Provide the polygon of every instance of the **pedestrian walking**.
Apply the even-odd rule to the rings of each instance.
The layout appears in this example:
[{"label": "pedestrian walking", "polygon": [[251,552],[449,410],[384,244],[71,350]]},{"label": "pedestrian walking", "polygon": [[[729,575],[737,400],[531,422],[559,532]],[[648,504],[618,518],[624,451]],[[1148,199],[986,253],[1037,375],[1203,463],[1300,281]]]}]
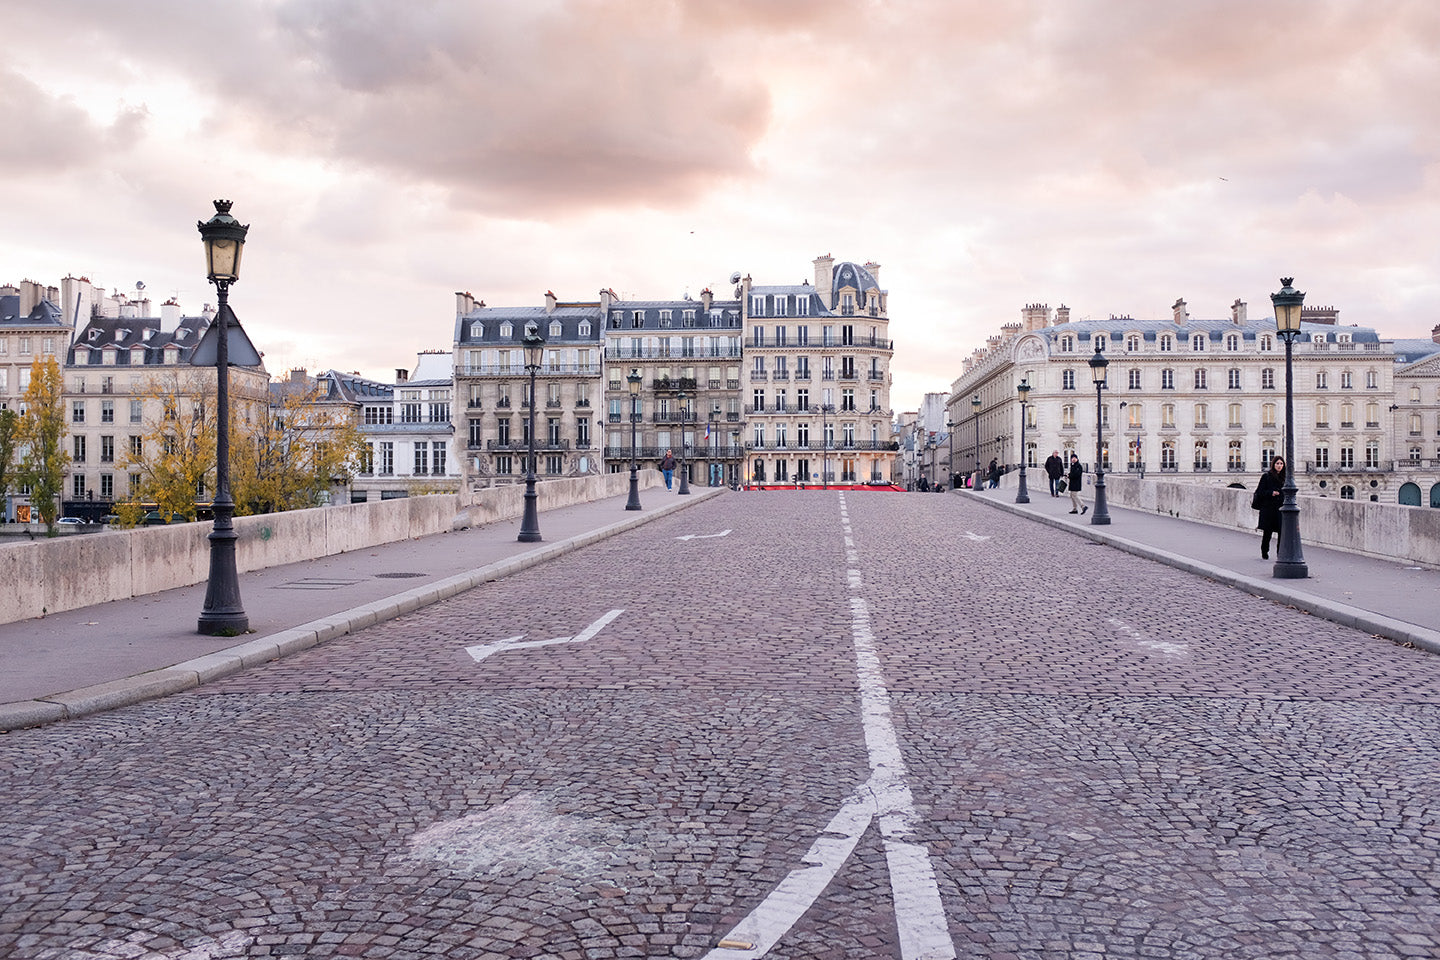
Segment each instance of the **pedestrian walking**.
[{"label": "pedestrian walking", "polygon": [[997,460],[992,458],[988,467],[988,486],[992,489],[997,488],[999,483],[1000,473]]},{"label": "pedestrian walking", "polygon": [[1049,481],[1049,492],[1052,497],[1059,497],[1059,482],[1064,473],[1064,462],[1056,449],[1047,459],[1043,465]]},{"label": "pedestrian walking", "polygon": [[663,474],[667,490],[671,490],[673,477],[677,462],[673,454],[672,450],[667,449],[660,463],[660,468]]},{"label": "pedestrian walking", "polygon": [[1082,503],[1079,495],[1082,479],[1082,469],[1077,455],[1072,453],[1067,482],[1067,488],[1072,505],[1071,514],[1083,514],[1088,512],[1088,506]]},{"label": "pedestrian walking", "polygon": [[1258,511],[1257,528],[1262,531],[1261,552],[1262,559],[1268,559],[1272,535],[1280,533],[1281,527],[1280,507],[1283,501],[1283,487],[1285,478],[1286,464],[1283,457],[1275,457],[1272,461],[1270,469],[1261,476],[1252,499],[1252,508]]}]

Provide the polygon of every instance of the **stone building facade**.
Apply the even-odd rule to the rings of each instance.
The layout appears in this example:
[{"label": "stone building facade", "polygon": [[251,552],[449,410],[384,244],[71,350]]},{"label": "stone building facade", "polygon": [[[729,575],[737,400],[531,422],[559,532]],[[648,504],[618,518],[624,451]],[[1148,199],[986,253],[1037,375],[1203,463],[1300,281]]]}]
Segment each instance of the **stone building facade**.
[{"label": "stone building facade", "polygon": [[[1251,482],[1285,446],[1285,347],[1271,316],[1251,321],[1244,301],[1233,303],[1228,319],[1194,319],[1181,299],[1165,321],[1126,317],[1072,320],[1064,305],[1052,313],[1044,303],[1025,306],[1019,323],[1008,324],[967,360],[947,399],[948,419],[956,423],[954,469],[966,473],[995,456],[1002,464],[1036,467],[1055,449],[1067,460],[1073,452],[1089,467],[1096,459],[1096,422],[1100,421],[1105,469],[1170,474],[1202,482]],[[1364,327],[1341,325],[1334,307],[1306,307],[1293,353],[1296,478],[1304,493],[1395,502],[1407,481],[1423,485],[1440,480],[1433,435],[1414,452],[1403,445],[1397,431],[1398,383],[1415,379],[1416,407],[1421,441],[1429,424],[1425,399],[1437,396],[1426,357],[1440,354],[1440,343],[1401,346]],[[1098,402],[1089,363],[1097,348],[1107,358],[1106,383]],[[1022,446],[1018,386],[1023,379],[1030,386]]]}]

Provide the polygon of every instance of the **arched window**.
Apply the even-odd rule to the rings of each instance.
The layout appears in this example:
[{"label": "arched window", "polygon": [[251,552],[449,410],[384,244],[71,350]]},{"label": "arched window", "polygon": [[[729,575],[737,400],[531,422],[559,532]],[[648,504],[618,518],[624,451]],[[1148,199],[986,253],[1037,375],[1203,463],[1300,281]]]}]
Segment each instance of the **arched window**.
[{"label": "arched window", "polygon": [[1161,352],[1169,352],[1173,350],[1174,340],[1170,334],[1163,334],[1159,337],[1158,348]]},{"label": "arched window", "polygon": [[1194,469],[1201,472],[1210,470],[1210,456],[1209,452],[1208,441],[1204,440],[1197,440],[1194,445]]},{"label": "arched window", "polygon": [[1067,334],[1060,338],[1059,348],[1060,352],[1073,352],[1075,341],[1073,336]]},{"label": "arched window", "polygon": [[1429,506],[1432,508],[1440,508],[1440,481],[1431,486],[1429,497]]},{"label": "arched window", "polygon": [[1270,352],[1273,348],[1273,337],[1268,334],[1264,334],[1258,339],[1259,350],[1263,352]]},{"label": "arched window", "polygon": [[1126,336],[1125,347],[1127,351],[1132,352],[1141,350],[1141,337],[1137,334],[1130,334]]},{"label": "arched window", "polygon": [[1205,350],[1206,338],[1205,334],[1194,334],[1190,339],[1190,346],[1192,351],[1201,352]]},{"label": "arched window", "polygon": [[1134,438],[1129,441],[1127,445],[1127,467],[1131,470],[1137,470],[1142,466],[1143,462],[1142,446],[1139,438]]},{"label": "arched window", "polygon": [[1161,471],[1169,471],[1173,472],[1177,469],[1176,456],[1176,445],[1174,441],[1168,440],[1162,442],[1161,448],[1160,467]]},{"label": "arched window", "polygon": [[1415,482],[1406,482],[1399,488],[1397,501],[1400,505],[1415,506],[1419,506],[1421,493],[1420,487]]},{"label": "arched window", "polygon": [[1262,442],[1261,451],[1261,470],[1269,470],[1276,455],[1276,442],[1272,440],[1267,440]]},{"label": "arched window", "polygon": [[1409,395],[1410,402],[1421,402],[1421,390],[1418,385],[1410,386]]},{"label": "arched window", "polygon": [[1225,349],[1228,351],[1238,351],[1240,348],[1240,336],[1237,334],[1228,334],[1225,338]]},{"label": "arched window", "polygon": [[1108,351],[1108,337],[1101,334],[1096,334],[1093,340],[1093,349],[1097,349],[1103,353]]},{"label": "arched window", "polygon": [[1350,485],[1343,485],[1340,490],[1340,499],[1351,500],[1355,499],[1355,488]]},{"label": "arched window", "polygon": [[1276,404],[1272,402],[1267,402],[1262,405],[1262,427],[1276,427]]},{"label": "arched window", "polygon": [[1234,472],[1244,471],[1245,466],[1243,448],[1243,440],[1233,439],[1228,442],[1227,453],[1227,470]]}]

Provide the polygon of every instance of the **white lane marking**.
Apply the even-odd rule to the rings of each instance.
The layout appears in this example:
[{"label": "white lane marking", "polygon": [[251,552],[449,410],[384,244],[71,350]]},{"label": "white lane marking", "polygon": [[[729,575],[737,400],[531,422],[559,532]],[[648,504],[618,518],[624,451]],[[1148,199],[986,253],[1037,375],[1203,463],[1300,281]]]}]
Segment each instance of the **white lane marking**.
[{"label": "white lane marking", "polygon": [[885,846],[903,960],[952,960],[956,955],[927,848],[910,840],[917,818],[891,713],[891,702],[881,669],[866,600],[856,597],[851,599],[852,618],[862,709],[862,719],[876,790],[876,812]]},{"label": "white lane marking", "polygon": [[136,931],[124,939],[108,939],[86,949],[70,948],[62,951],[50,950],[39,954],[40,960],[110,960],[121,957],[132,958],[141,957],[147,960],[219,960],[244,957],[248,947],[254,942],[254,937],[239,931],[232,931],[217,938],[203,937],[188,946],[180,946],[164,952],[152,952],[143,946],[154,935],[148,931]]},{"label": "white lane marking", "polygon": [[622,613],[624,609],[614,609],[603,615],[575,636],[558,637],[545,640],[522,642],[524,635],[518,635],[488,644],[473,645],[464,649],[477,663],[501,650],[534,648],[564,643],[583,643],[594,637],[602,629]]},{"label": "white lane marking", "polygon": [[965,534],[966,538],[972,541],[978,542],[982,542],[991,538],[987,535],[979,535],[967,530]]},{"label": "white lane marking", "polygon": [[874,798],[868,784],[844,803],[801,859],[807,866],[792,870],[756,908],[723,937],[722,941],[747,942],[753,945],[749,949],[715,948],[705,955],[705,959],[755,960],[764,956],[813,904],[848,858],[872,820],[875,812]]},{"label": "white lane marking", "polygon": [[[756,960],[764,955],[817,900],[872,819],[878,820],[889,871],[902,960],[953,960],[957,956],[940,897],[936,876],[926,846],[910,841],[917,817],[891,714],[891,702],[882,674],[866,600],[853,596],[850,601],[862,722],[872,773],[863,790],[870,793],[869,801],[851,797],[825,830],[839,839],[818,838],[804,859],[816,865],[792,872],[720,942],[749,944],[746,948],[717,947],[705,955],[705,960]],[[859,591],[862,581],[859,569],[849,568],[846,575],[852,590]]]},{"label": "white lane marking", "polygon": [[1177,657],[1186,656],[1191,652],[1188,644],[1153,639],[1124,621],[1114,618],[1109,618],[1108,622],[1120,630],[1139,647],[1167,655]]},{"label": "white lane marking", "polygon": [[731,533],[732,529],[727,529],[719,533],[706,535],[697,535],[693,534],[677,536],[675,539],[683,541],[690,541],[696,539],[704,539],[725,537]]}]

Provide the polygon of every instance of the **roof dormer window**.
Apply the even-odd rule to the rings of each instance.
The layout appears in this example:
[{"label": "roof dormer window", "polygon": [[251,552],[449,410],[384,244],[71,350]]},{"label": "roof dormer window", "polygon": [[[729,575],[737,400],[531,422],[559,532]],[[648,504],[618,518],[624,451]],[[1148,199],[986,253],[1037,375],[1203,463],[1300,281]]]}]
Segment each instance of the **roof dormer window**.
[{"label": "roof dormer window", "polygon": [[99,338],[102,332],[99,328],[92,328],[87,335],[90,342],[96,342]]},{"label": "roof dormer window", "polygon": [[550,323],[548,330],[549,337],[554,338],[558,338],[562,336],[563,332],[563,327],[561,321],[555,320]]},{"label": "roof dormer window", "polygon": [[480,321],[471,322],[470,329],[470,335],[471,339],[482,339],[484,331],[483,325]]},{"label": "roof dormer window", "polygon": [[579,324],[578,333],[580,337],[589,337],[592,333],[592,326],[588,320],[584,320]]},{"label": "roof dormer window", "polygon": [[502,338],[511,338],[513,335],[513,323],[506,321],[500,325],[499,333]]}]

